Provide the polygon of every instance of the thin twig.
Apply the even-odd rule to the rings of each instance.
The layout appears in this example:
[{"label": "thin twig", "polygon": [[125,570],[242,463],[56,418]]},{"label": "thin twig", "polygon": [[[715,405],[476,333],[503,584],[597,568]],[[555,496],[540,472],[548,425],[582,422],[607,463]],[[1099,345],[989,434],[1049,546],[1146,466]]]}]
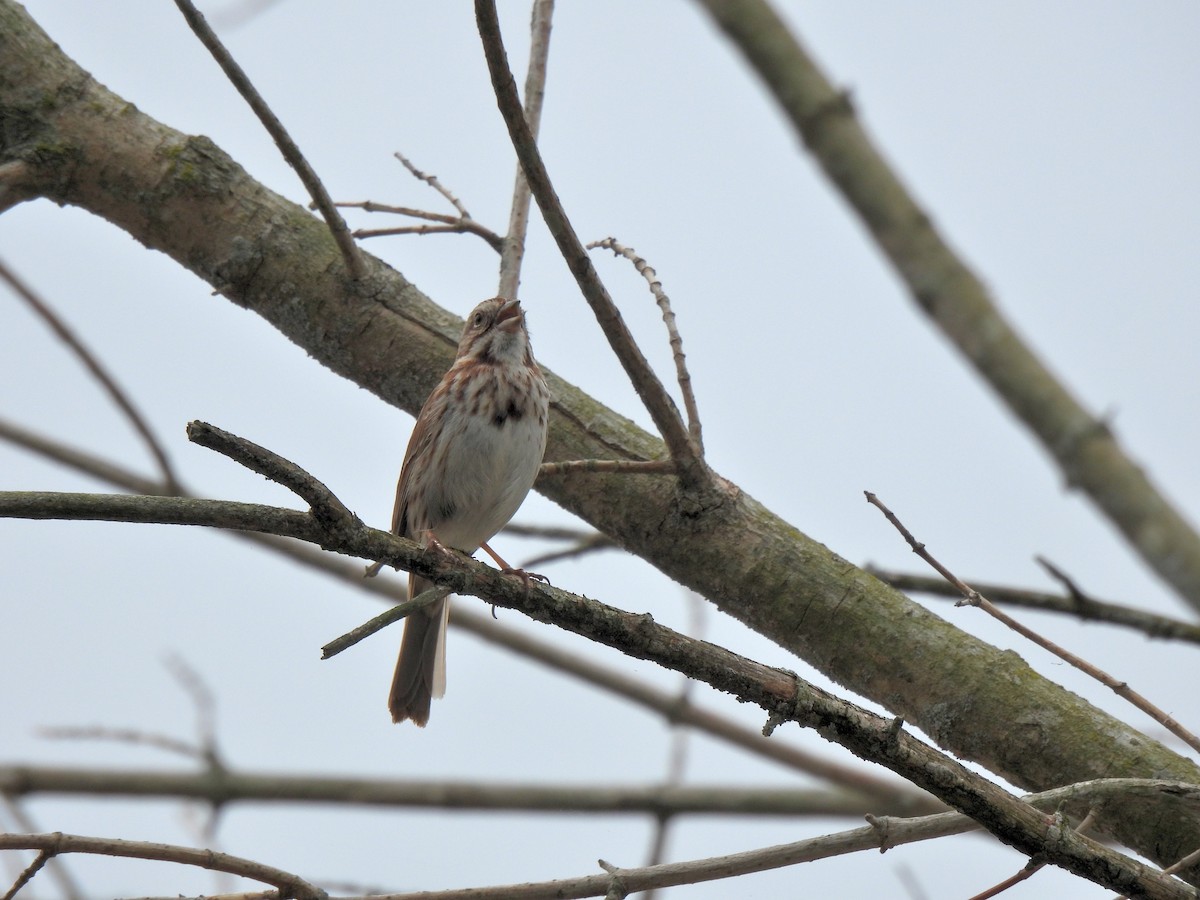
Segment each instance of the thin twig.
[{"label": "thin twig", "polygon": [[677,408],[639,348],[602,282],[559,201],[525,116],[508,63],[499,26],[494,0],[475,0],[476,18],[497,102],[528,183],[563,257],[595,315],[600,326],[667,446],[670,456],[678,466],[678,476],[684,487],[693,490],[712,487],[712,474],[699,455]]},{"label": "thin twig", "polygon": [[100,361],[64,321],[21,279],[2,262],[0,262],[0,276],[13,290],[52,330],[70,349],[110,397],[142,439],[157,464],[169,493],[178,487],[178,481],[171,463],[164,448],[150,428],[148,423],[134,405],[128,394],[122,389]]},{"label": "thin twig", "polygon": [[[1140,631],[1153,638],[1173,639],[1200,644],[1200,625],[1164,616],[1129,606],[1094,599],[1084,594],[1068,596],[1040,591],[1022,589],[993,583],[972,582],[977,590],[995,603],[1005,606],[1013,606],[1077,616],[1080,620],[1101,622],[1128,627]],[[940,597],[957,598],[962,595],[955,587],[939,577],[890,570],[868,565],[864,570],[904,592],[917,592]]]},{"label": "thin twig", "polygon": [[[538,137],[544,98],[554,0],[534,0],[531,13],[531,41],[529,61],[524,89],[524,114],[534,141]],[[524,255],[531,195],[522,166],[518,162],[510,211],[510,218],[501,256],[498,296],[513,299],[519,296],[520,272]]]},{"label": "thin twig", "polygon": [[1035,859],[1030,859],[1026,865],[1018,872],[1001,882],[986,890],[971,897],[970,900],[989,900],[1012,887],[1027,880],[1044,867],[1045,863]]},{"label": "thin twig", "polygon": [[55,855],[43,849],[35,858],[20,874],[14,883],[0,900],[12,900],[21,889],[32,880],[35,876]]},{"label": "thin twig", "polygon": [[699,452],[703,454],[702,429],[690,374],[682,347],[682,340],[677,327],[675,314],[655,270],[631,248],[623,245],[611,236],[588,244],[587,249],[603,248],[611,250],[615,255],[623,257],[632,263],[637,272],[645,279],[661,311],[663,320],[667,329],[676,369],[677,378],[688,419],[688,428]]},{"label": "thin twig", "polygon": [[165,735],[132,728],[120,728],[104,726],[52,726],[37,729],[37,733],[40,737],[51,740],[87,740],[104,741],[149,747],[192,759],[204,761],[207,757],[204,748],[195,744]]},{"label": "thin twig", "polygon": [[449,590],[439,586],[434,586],[422,592],[416,597],[403,603],[398,604],[357,627],[322,646],[322,659],[329,659],[348,649],[387,626],[407,617],[417,611],[425,608],[448,595]]},{"label": "thin twig", "polygon": [[224,769],[217,746],[216,733],[216,700],[212,691],[197,671],[192,668],[179,654],[170,654],[163,660],[167,670],[188,695],[196,712],[197,735],[201,758],[205,760],[211,769]]},{"label": "thin twig", "polygon": [[466,220],[456,220],[454,224],[440,225],[422,225],[372,229],[356,229],[353,233],[354,237],[362,239],[381,237],[411,235],[422,236],[436,234],[473,234],[483,239],[494,248],[498,250],[502,240],[489,229],[475,222]]},{"label": "thin twig", "polygon": [[244,71],[221,42],[203,16],[190,0],[174,0],[189,26],[216,61],[235,88],[246,101],[270,135],[288,163],[296,172],[325,221],[340,252],[348,271],[356,281],[366,274],[366,265],[360,250],[354,242],[346,224],[319,178],[285,128],[253,85]]},{"label": "thin twig", "polygon": [[0,849],[39,850],[49,854],[80,853],[163,861],[199,867],[249,878],[278,888],[282,895],[300,900],[327,900],[327,893],[296,875],[261,863],[219,852],[167,844],[53,833],[41,834],[0,834]]},{"label": "thin twig", "polygon": [[393,155],[414,177],[426,183],[444,197],[458,212],[461,219],[473,220],[472,216],[458,197],[441,183],[436,175],[419,170],[411,161],[397,150]]},{"label": "thin twig", "polygon": [[483,239],[498,253],[502,252],[504,239],[488,228],[472,218],[460,216],[454,216],[406,207],[385,205],[372,201],[359,201],[355,202],[338,202],[337,206],[343,208],[358,208],[370,213],[375,212],[383,212],[427,220],[441,225],[410,226],[376,229],[357,229],[352,233],[355,238],[365,238],[406,234],[463,233],[473,234]]},{"label": "thin twig", "polygon": [[[49,877],[56,881],[60,895],[65,900],[83,900],[85,894],[62,859],[55,858],[45,867]],[[0,798],[4,803],[16,826],[15,830],[34,832],[39,830],[17,796],[0,791]],[[0,826],[0,831],[9,830]]]},{"label": "thin twig", "polygon": [[522,567],[527,570],[533,570],[538,566],[570,559],[577,559],[581,557],[601,550],[618,549],[616,543],[603,534],[595,534],[561,550],[551,551],[529,558],[523,562]]},{"label": "thin twig", "polygon": [[1200,739],[1170,716],[1124,682],[1119,681],[1096,666],[1028,628],[999,609],[976,590],[962,581],[932,555],[907,529],[894,514],[872,493],[866,490],[865,495],[869,503],[877,507],[900,533],[915,553],[928,563],[959,590],[964,599],[957,604],[977,606],[994,618],[1032,642],[1052,653],[1111,689],[1115,693],[1162,725],[1194,749],[1200,752]]}]

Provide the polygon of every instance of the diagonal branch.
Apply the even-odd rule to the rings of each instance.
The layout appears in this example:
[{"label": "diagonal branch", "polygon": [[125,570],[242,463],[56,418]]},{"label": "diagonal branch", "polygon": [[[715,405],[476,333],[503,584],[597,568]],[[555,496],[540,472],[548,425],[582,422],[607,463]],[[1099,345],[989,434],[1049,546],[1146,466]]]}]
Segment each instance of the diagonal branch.
[{"label": "diagonal branch", "polygon": [[151,430],[148,423],[127,394],[117,383],[101,362],[68,326],[31,288],[2,262],[0,262],[0,276],[55,333],[71,350],[97,381],[122,412],[141,438],[158,465],[168,492],[178,487],[178,481],[172,465],[161,443]]},{"label": "diagonal branch", "polygon": [[1089,412],[1037,357],[1001,313],[978,278],[954,252],[882,156],[856,118],[847,93],[837,91],[766,0],[698,0],[752,66],[788,116],[805,145],[865,225],[909,289],[912,297],[1054,458],[1070,487],[1084,491],[1150,567],[1195,609],[1200,610],[1200,535],[1118,444],[1107,423]]},{"label": "diagonal branch", "polygon": [[964,582],[929,552],[925,544],[917,540],[892,511],[871,492],[864,492],[869,503],[877,507],[916,553],[957,589],[963,597],[956,605],[968,605],[978,607],[999,622],[1103,684],[1115,693],[1162,725],[1194,750],[1200,751],[1200,738],[1123,681],[1118,680],[1093,664],[1044,637],[1000,610],[985,597]]},{"label": "diagonal branch", "polygon": [[691,490],[711,486],[712,478],[674,403],[642,353],[599,277],[586,250],[576,234],[554,189],[520,101],[512,74],[509,68],[493,0],[476,0],[476,17],[498,105],[528,183],[562,255],[612,347],[666,444],[683,486]]},{"label": "diagonal branch", "polygon": [[230,81],[246,101],[275,142],[287,162],[296,172],[325,221],[340,252],[347,269],[355,280],[361,279],[366,273],[365,261],[347,226],[321,181],[283,125],[253,85],[244,71],[220,41],[203,16],[190,0],[175,0],[188,25],[212,55]]}]

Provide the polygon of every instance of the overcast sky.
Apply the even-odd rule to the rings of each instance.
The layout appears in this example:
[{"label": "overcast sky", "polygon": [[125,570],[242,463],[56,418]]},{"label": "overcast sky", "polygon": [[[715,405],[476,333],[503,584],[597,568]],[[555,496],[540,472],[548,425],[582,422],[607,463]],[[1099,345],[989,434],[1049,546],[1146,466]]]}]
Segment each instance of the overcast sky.
[{"label": "overcast sky", "polygon": [[[861,494],[875,490],[940,557],[964,577],[1052,589],[1032,557],[1045,554],[1097,596],[1188,617],[1087,502],[1069,493],[1042,451],[918,311],[747,68],[694,4],[562,2],[556,15],[542,137],[548,168],[582,238],[618,237],[655,266],[679,319],[714,468],[790,522],[851,561],[916,569],[911,553]],[[1028,341],[1194,521],[1200,508],[1196,406],[1200,213],[1199,6],[1186,3],[790,3],[779,6],[834,81],[845,88],[887,158]],[[378,612],[378,601],[217,534],[164,526],[0,521],[0,601],[6,638],[0,661],[0,761],[170,769],[190,764],[143,747],[43,740],[39,726],[99,724],[194,737],[194,710],[162,664],[171,653],[186,659],[216,695],[219,750],[236,769],[495,781],[654,783],[666,773],[670,731],[660,720],[459,633],[450,634],[448,691],[425,730],[391,725],[384,704],[400,630],[389,630],[331,662],[319,662],[319,645]],[[190,488],[210,496],[295,506],[295,497],[184,439],[185,422],[201,418],[279,451],[321,478],[368,523],[386,526],[411,419],[314,363],[260,319],[213,294],[211,287],[101,220],[39,200],[0,215],[0,256],[42,294],[106,362],[160,433]],[[236,2],[202,5],[336,198],[450,210],[392,158],[399,150],[455,191],[477,219],[503,231],[515,162],[492,97],[469,3],[285,0],[239,22]],[[645,819],[253,807],[225,811],[218,846],[305,875],[395,890],[486,885],[592,873],[598,857],[630,867],[643,861],[652,824]],[[26,7],[62,48],[108,87],[176,130],[209,136],[260,181],[301,204],[307,198],[267,136],[167,0],[27,0]],[[146,452],[94,384],[29,311],[5,292],[0,314],[0,415],[152,474]],[[902,896],[909,877],[932,899],[968,896],[1015,873],[1024,860],[977,837],[965,837],[667,892],[669,897]],[[521,290],[542,364],[648,428],[649,424],[535,213]],[[1197,726],[1194,652],[1117,630],[1025,614],[1021,617],[1141,690],[1183,722]],[[458,316],[496,291],[496,254],[471,236],[380,238],[365,244]],[[197,844],[204,811],[181,815],[180,804],[67,799],[30,802],[39,829]],[[640,561],[611,552],[545,570],[556,584],[694,630],[685,592]],[[669,849],[673,860],[733,852],[861,825],[861,821],[751,821],[704,818],[678,822]],[[70,860],[88,886],[108,894],[211,892],[232,887],[204,872],[140,862]],[[630,266],[599,254],[601,273],[664,380],[674,371],[656,306]],[[1038,650],[990,627],[977,612],[925,600],[955,624],[1020,653],[1043,673],[1159,737],[1141,716]],[[697,784],[803,785],[793,774],[696,737],[686,779]],[[802,662],[709,608],[699,633],[740,652],[826,683]],[[106,490],[0,444],[3,489]],[[501,620],[670,688],[677,677],[502,611]],[[1006,897],[1102,898],[1112,893],[1057,872],[1044,872]],[[506,42],[523,78],[527,5],[503,3]],[[569,514],[533,495],[517,522],[573,525]],[[763,715],[701,689],[697,698],[757,728]],[[847,753],[793,728],[778,736],[848,763]],[[546,546],[502,536],[496,550],[519,561]],[[356,214],[353,227],[383,227],[382,218]]]}]

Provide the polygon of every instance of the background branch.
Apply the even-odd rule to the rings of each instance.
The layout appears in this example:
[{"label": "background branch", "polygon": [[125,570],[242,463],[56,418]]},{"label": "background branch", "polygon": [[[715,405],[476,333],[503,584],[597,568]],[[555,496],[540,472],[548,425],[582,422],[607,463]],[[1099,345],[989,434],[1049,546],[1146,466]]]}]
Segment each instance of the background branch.
[{"label": "background branch", "polygon": [[1200,536],[1120,446],[1106,422],[1089,413],[1022,340],[990,298],[983,284],[945,241],[929,217],[892,170],[859,123],[847,93],[836,89],[766,0],[698,0],[762,80],[811,153],[874,238],[918,304],[1056,461],[1069,487],[1083,491],[1123,534],[1130,545],[1195,610],[1200,611]]},{"label": "background branch", "polygon": [[[1086,595],[1064,595],[972,580],[977,590],[995,603],[1074,616],[1084,621],[1093,621],[1125,626],[1143,632],[1150,637],[1200,643],[1200,625],[1160,615],[1134,607],[1095,599]],[[962,595],[957,588],[942,578],[866,565],[867,571],[901,591],[927,594],[938,597],[957,599]]]},{"label": "background branch", "polygon": [[345,223],[321,181],[283,125],[251,82],[244,71],[224,46],[191,0],[174,0],[189,26],[257,116],[278,147],[284,158],[297,174],[326,223],[348,271],[354,279],[361,279],[366,273],[364,260]]}]

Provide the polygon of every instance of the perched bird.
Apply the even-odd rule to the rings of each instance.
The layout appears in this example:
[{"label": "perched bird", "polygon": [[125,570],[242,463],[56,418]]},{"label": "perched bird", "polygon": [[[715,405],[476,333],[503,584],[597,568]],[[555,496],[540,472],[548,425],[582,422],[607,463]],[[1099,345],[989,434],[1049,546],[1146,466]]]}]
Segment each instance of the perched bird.
[{"label": "perched bird", "polygon": [[[532,353],[524,313],[518,301],[495,298],[480,303],[469,315],[460,340],[456,360],[420,410],[403,462],[392,520],[392,531],[432,548],[438,545],[471,554],[482,547],[511,572],[485,543],[513,517],[535,481],[546,445],[549,390]],[[407,617],[388,703],[394,723],[409,719],[422,728],[429,720],[431,700],[445,692],[445,644],[450,602],[448,596]],[[410,573],[409,592],[413,598],[433,584]]]}]

